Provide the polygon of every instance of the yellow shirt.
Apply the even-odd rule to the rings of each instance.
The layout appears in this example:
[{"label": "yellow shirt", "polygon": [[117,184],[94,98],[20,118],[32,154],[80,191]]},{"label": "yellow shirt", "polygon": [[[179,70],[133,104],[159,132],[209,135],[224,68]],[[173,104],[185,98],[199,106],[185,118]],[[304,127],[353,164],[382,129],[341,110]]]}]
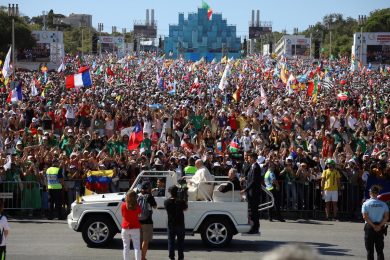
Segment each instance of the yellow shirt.
[{"label": "yellow shirt", "polygon": [[325,169],[322,174],[322,178],[325,180],[325,184],[323,189],[329,191],[337,191],[339,187],[338,186],[338,179],[341,177],[338,171],[336,170],[331,171],[330,169]]}]

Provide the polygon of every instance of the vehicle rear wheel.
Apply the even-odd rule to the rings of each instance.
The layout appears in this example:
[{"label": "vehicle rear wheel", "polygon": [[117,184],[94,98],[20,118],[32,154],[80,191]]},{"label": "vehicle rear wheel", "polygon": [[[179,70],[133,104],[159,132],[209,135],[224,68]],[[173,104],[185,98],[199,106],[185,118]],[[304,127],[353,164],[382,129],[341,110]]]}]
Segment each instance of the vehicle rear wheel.
[{"label": "vehicle rear wheel", "polygon": [[107,245],[112,240],[115,235],[115,228],[112,220],[107,217],[103,217],[95,216],[96,217],[91,217],[87,219],[83,226],[82,231],[82,235],[83,239],[87,244],[88,246],[93,247],[103,247]]},{"label": "vehicle rear wheel", "polygon": [[231,242],[233,235],[233,229],[229,220],[223,219],[212,218],[207,220],[206,220],[201,231],[201,236],[202,240],[207,246],[216,248],[217,247],[222,247],[226,246]]}]

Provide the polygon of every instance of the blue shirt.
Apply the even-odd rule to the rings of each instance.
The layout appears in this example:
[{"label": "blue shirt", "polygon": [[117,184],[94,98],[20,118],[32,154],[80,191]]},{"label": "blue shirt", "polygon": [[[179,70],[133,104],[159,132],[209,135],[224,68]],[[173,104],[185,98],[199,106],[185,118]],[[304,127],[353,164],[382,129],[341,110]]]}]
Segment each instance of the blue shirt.
[{"label": "blue shirt", "polygon": [[368,213],[368,216],[370,220],[374,223],[380,223],[383,219],[385,213],[390,211],[389,210],[388,205],[378,199],[374,199],[372,198],[364,202],[364,203],[362,207],[362,213]]}]

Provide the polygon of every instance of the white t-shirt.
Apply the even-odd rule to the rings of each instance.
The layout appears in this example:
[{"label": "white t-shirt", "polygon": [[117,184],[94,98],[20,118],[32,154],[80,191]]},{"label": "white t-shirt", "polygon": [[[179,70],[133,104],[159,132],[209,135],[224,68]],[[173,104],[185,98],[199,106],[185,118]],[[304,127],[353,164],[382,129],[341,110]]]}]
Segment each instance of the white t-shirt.
[{"label": "white t-shirt", "polygon": [[250,136],[242,136],[240,140],[241,143],[244,151],[245,152],[249,151],[251,148],[252,141]]},{"label": "white t-shirt", "polygon": [[355,118],[351,116],[349,116],[347,120],[349,128],[353,130],[355,130],[356,126],[355,125],[357,122],[356,118]]},{"label": "white t-shirt", "polygon": [[66,111],[65,117],[69,119],[74,119],[75,117],[75,111],[76,113],[75,109],[76,110],[74,105],[65,104],[63,107],[67,110]]},{"label": "white t-shirt", "polygon": [[2,236],[2,244],[1,242],[0,246],[5,246],[6,244],[6,238],[4,233],[6,233],[3,231],[7,230],[11,230],[10,229],[7,218],[5,217],[7,216],[2,216],[0,220],[0,232]]},{"label": "white t-shirt", "polygon": [[331,116],[330,119],[330,123],[331,127],[333,124],[333,128],[338,129],[340,128],[340,122],[337,117],[333,116]]}]

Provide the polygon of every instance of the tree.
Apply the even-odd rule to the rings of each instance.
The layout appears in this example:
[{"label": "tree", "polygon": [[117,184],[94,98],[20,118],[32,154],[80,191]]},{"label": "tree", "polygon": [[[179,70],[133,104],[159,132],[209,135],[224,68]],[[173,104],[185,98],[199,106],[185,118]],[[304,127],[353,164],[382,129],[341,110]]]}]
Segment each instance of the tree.
[{"label": "tree", "polygon": [[[18,17],[14,17],[15,23],[15,45],[16,49],[29,49],[34,46],[36,42],[31,33],[29,26],[25,22],[24,18]],[[8,13],[0,9],[0,52],[5,53],[9,50],[8,49],[12,42],[12,18],[8,16]]]},{"label": "tree", "polygon": [[369,17],[368,17],[367,21],[364,26],[364,31],[371,32],[389,32],[390,30],[390,8],[386,8],[388,9],[382,9],[371,12]]},{"label": "tree", "polygon": [[53,28],[54,12],[52,9],[48,12],[47,17],[47,21],[46,21],[48,28]]}]

